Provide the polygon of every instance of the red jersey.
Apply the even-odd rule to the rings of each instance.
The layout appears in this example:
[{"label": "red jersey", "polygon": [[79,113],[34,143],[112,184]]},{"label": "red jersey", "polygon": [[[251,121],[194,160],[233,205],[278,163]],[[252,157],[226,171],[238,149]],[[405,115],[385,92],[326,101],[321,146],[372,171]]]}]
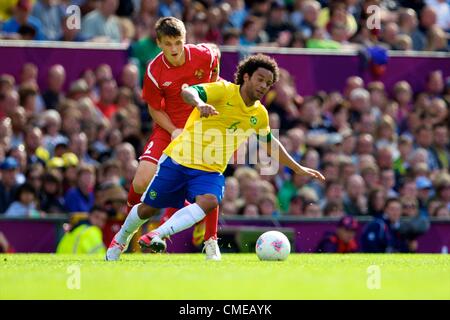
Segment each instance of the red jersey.
[{"label": "red jersey", "polygon": [[[218,77],[218,58],[208,46],[202,44],[198,45],[187,44],[184,48],[186,62],[180,66],[174,66],[169,63],[162,52],[150,62],[145,76],[142,97],[152,108],[165,111],[168,115],[174,125],[178,128],[183,128],[193,108],[184,102],[181,96],[181,92],[183,88],[197,84],[215,81]],[[162,131],[167,132],[155,123],[154,131]]]}]

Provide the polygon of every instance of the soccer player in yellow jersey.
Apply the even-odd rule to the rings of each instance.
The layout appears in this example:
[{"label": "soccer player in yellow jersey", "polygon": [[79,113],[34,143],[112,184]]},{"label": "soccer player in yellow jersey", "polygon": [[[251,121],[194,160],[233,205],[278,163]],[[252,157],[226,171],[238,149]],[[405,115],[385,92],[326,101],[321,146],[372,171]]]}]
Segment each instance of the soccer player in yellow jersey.
[{"label": "soccer player in yellow jersey", "polygon": [[[172,217],[159,227],[138,239],[140,246],[159,252],[166,250],[165,238],[188,228],[204,218],[206,214],[221,202],[224,188],[223,172],[233,154],[251,135],[255,134],[271,156],[276,156],[276,160],[292,169],[295,173],[325,180],[322,174],[315,170],[302,166],[293,160],[277,139],[271,135],[267,111],[260,101],[277,80],[279,72],[277,64],[273,59],[265,55],[254,55],[247,58],[239,64],[235,78],[235,84],[224,81],[197,85],[183,89],[182,94],[184,101],[195,108],[191,114],[181,134],[168,145],[159,161],[157,173],[144,194],[142,203],[133,207],[142,223],[158,212],[158,208],[163,208],[171,205],[180,208]],[[125,221],[121,231],[126,235],[128,221]],[[183,208],[185,198],[193,204]],[[275,155],[274,146],[279,150]]]}]

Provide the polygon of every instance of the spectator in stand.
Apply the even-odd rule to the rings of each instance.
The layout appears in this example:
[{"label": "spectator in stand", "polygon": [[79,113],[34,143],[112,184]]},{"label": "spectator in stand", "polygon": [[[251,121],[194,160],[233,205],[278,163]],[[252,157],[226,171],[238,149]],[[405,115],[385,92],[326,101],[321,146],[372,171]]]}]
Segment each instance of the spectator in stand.
[{"label": "spectator in stand", "polygon": [[425,45],[425,38],[423,34],[419,31],[418,26],[418,21],[416,12],[412,9],[408,8],[400,8],[398,12],[398,21],[399,31],[400,35],[405,35],[410,37],[412,42],[412,50],[421,50]]},{"label": "spectator in stand", "polygon": [[[266,25],[265,30],[269,38],[269,42],[276,42],[282,32],[288,32],[291,36],[295,31],[295,29],[288,19],[286,8],[278,2],[271,2],[271,7],[268,18],[268,21]],[[283,46],[287,46],[287,42],[286,44]]]},{"label": "spectator in stand", "polygon": [[75,133],[70,136],[69,149],[72,152],[76,155],[80,162],[81,161],[87,163],[87,164],[98,165],[98,162],[91,158],[91,157],[88,152],[88,140],[86,134],[83,132],[79,133]]},{"label": "spectator in stand", "polygon": [[382,217],[385,204],[386,200],[386,193],[384,189],[379,187],[378,187],[371,190],[370,190],[368,198],[368,214],[374,217]]},{"label": "spectator in stand", "polygon": [[25,168],[25,171],[24,182],[26,182],[33,186],[33,188],[37,191],[41,190],[42,186],[42,177],[44,173],[44,167],[41,163],[37,163]]},{"label": "spectator in stand", "polygon": [[320,204],[322,209],[325,210],[325,208],[330,201],[339,202],[343,207],[343,203],[342,201],[344,194],[344,190],[342,185],[337,179],[336,177],[334,181],[331,177],[329,180],[326,174],[326,170],[323,171],[327,178],[324,197],[323,196],[320,200]]},{"label": "spectator in stand", "polygon": [[160,0],[159,11],[159,16],[162,17],[171,16],[175,17],[179,19],[182,19],[183,6],[180,2],[173,0]]},{"label": "spectator in stand", "polygon": [[432,196],[433,189],[433,185],[431,181],[427,177],[421,176],[417,178],[416,179],[417,196],[418,202],[418,208],[420,215],[425,217],[429,216],[428,207],[430,201]]},{"label": "spectator in stand", "polygon": [[326,205],[324,209],[323,208],[324,215],[325,217],[340,218],[344,217],[345,215],[343,208],[342,201],[337,200],[330,200]]},{"label": "spectator in stand", "polygon": [[322,211],[318,203],[316,202],[305,202],[303,206],[302,213],[303,211],[303,216],[307,218],[321,218],[323,215]]},{"label": "spectator in stand", "polygon": [[63,196],[62,179],[61,174],[57,171],[51,170],[43,176],[42,181],[42,189],[40,193],[40,209],[48,214],[63,214],[66,209]]},{"label": "spectator in stand", "polygon": [[18,187],[16,193],[16,197],[15,201],[11,204],[5,213],[5,217],[21,217],[36,218],[41,217],[41,213],[37,209],[37,196],[36,191],[31,184],[25,183]]},{"label": "spectator in stand", "polygon": [[291,20],[299,31],[301,32],[302,36],[306,39],[311,37],[314,29],[317,24],[318,17],[321,9],[321,6],[319,2],[309,0],[304,2],[296,1],[296,3],[301,3],[300,12],[296,11],[291,14]]},{"label": "spectator in stand", "polygon": [[87,14],[83,19],[81,28],[82,32],[82,36],[91,41],[112,42],[120,43],[121,39],[120,24],[118,18],[115,14],[118,7],[119,1],[117,0],[101,0],[99,8]]},{"label": "spectator in stand", "polygon": [[277,207],[276,198],[274,194],[269,193],[262,195],[262,196],[259,201],[258,208],[261,215],[261,216],[270,217],[277,217],[280,215],[277,209]]},{"label": "spectator in stand", "polygon": [[34,40],[47,40],[43,32],[42,22],[37,18],[32,16],[31,13],[33,5],[32,0],[18,0],[15,8],[13,17],[6,21],[2,26],[2,31],[8,34],[14,38],[18,34],[20,26],[28,26],[34,29],[35,33]]},{"label": "spectator in stand", "polygon": [[132,95],[132,100],[131,102],[140,108],[140,119],[144,120],[147,122],[151,122],[148,114],[147,105],[143,101],[141,97],[142,94],[139,79],[139,70],[137,66],[133,64],[129,63],[123,67],[121,77],[121,85],[126,88],[130,90]]},{"label": "spectator in stand", "polygon": [[79,169],[78,176],[79,178],[77,187],[72,188],[67,191],[64,197],[65,201],[66,208],[70,213],[81,212],[89,212],[92,208],[94,204],[94,194],[93,190],[95,183],[95,168],[91,165],[82,165]]},{"label": "spectator in stand", "polygon": [[395,49],[397,37],[399,32],[399,28],[397,24],[393,22],[389,22],[384,25],[382,30],[381,41],[386,45],[389,50]]},{"label": "spectator in stand", "polygon": [[[135,58],[138,62],[139,72],[139,85],[141,86],[147,67],[147,64],[157,56],[161,51],[156,42],[156,30],[152,27],[148,27],[149,33],[145,36],[139,39],[131,45],[131,57]],[[149,23],[150,26],[154,26],[155,23],[152,19]]]},{"label": "spectator in stand", "polygon": [[432,211],[431,215],[436,218],[444,220],[450,220],[450,210],[446,205],[440,204]]},{"label": "spectator in stand", "polygon": [[62,141],[66,138],[60,134],[61,126],[61,117],[59,113],[55,110],[46,110],[42,115],[42,127],[44,135],[42,141],[42,143],[46,150],[53,156],[54,150],[56,145]]},{"label": "spectator in stand", "polygon": [[129,143],[125,142],[120,144],[115,148],[114,153],[115,157],[118,161],[121,167],[122,173],[125,168],[127,163],[128,163],[136,159],[136,153],[134,147]]},{"label": "spectator in stand", "polygon": [[18,172],[19,165],[16,159],[10,157],[6,157],[0,165],[1,180],[0,181],[0,213],[4,213],[10,206],[16,198],[16,195],[19,185],[16,180],[16,176]]},{"label": "spectator in stand", "polygon": [[399,199],[395,198],[391,198],[386,201],[384,208],[384,214],[382,218],[376,218],[365,227],[361,237],[361,248],[364,253],[374,253],[413,252],[414,247],[411,247],[406,238],[399,233],[400,225],[400,218],[402,214],[402,205]]},{"label": "spectator in stand", "polygon": [[426,51],[447,52],[449,51],[449,48],[447,36],[446,32],[436,25],[432,25],[428,31],[427,36],[427,44],[424,50]]},{"label": "spectator in stand", "polygon": [[[425,110],[429,105],[428,103],[434,98],[441,98],[445,87],[444,82],[443,74],[441,70],[434,70],[429,73],[426,78],[425,91],[420,97],[422,101],[425,100],[425,102],[422,106]],[[416,100],[416,101],[419,106],[419,95]]]},{"label": "spectator in stand", "polygon": [[47,40],[58,40],[61,36],[61,21],[63,20],[65,13],[64,14],[65,9],[62,4],[58,1],[50,0],[38,0],[34,5],[31,14],[34,17],[40,20],[42,24],[42,30]]},{"label": "spectator in stand", "polygon": [[240,46],[254,46],[263,43],[267,42],[267,37],[266,33],[262,30],[262,22],[260,18],[255,16],[248,16],[243,25],[240,40]]},{"label": "spectator in stand", "polygon": [[450,4],[445,0],[426,0],[425,3],[429,6],[434,9],[434,10],[437,14],[437,23],[439,27],[446,31],[450,31]]},{"label": "spectator in stand", "polygon": [[201,11],[194,15],[190,25],[187,26],[187,43],[204,43],[208,42],[207,35],[209,30],[209,26],[207,20],[207,16],[205,12]]},{"label": "spectator in stand", "polygon": [[227,177],[225,181],[225,187],[223,201],[223,205],[219,207],[222,211],[222,214],[227,215],[236,215],[238,208],[238,201],[240,193],[239,192],[239,184],[238,180],[234,177]]},{"label": "spectator in stand", "polygon": [[435,186],[436,194],[435,199],[441,202],[445,205],[450,209],[450,176],[447,172],[443,174],[438,176],[434,182]]},{"label": "spectator in stand", "polygon": [[226,4],[228,4],[230,8],[229,11],[230,11],[229,16],[229,22],[232,27],[237,29],[241,29],[248,14],[248,12],[245,6],[245,4],[244,0],[226,0]]},{"label": "spectator in stand", "polygon": [[358,221],[351,217],[342,217],[339,221],[335,232],[326,232],[317,247],[316,252],[321,253],[354,253],[358,251],[358,244],[356,240],[356,232],[358,228]]},{"label": "spectator in stand", "polygon": [[447,170],[448,171],[450,167],[450,150],[448,125],[444,123],[439,123],[433,126],[433,147],[431,148],[431,152],[434,158],[437,159],[439,169]]},{"label": "spectator in stand", "polygon": [[344,210],[347,215],[356,216],[361,215],[365,215],[367,212],[367,200],[365,194],[365,188],[366,188],[364,180],[360,175],[355,174],[348,177],[345,184],[346,193],[344,197]]},{"label": "spectator in stand", "polygon": [[420,20],[418,28],[418,30],[420,34],[422,42],[418,47],[414,49],[419,50],[424,50],[426,49],[428,44],[427,41],[426,37],[431,28],[436,25],[437,20],[437,16],[436,12],[433,8],[429,6],[425,6],[420,12]]},{"label": "spectator in stand", "polygon": [[117,90],[117,86],[116,81],[112,78],[108,79],[102,80],[99,83],[99,100],[97,103],[97,108],[109,119],[111,119],[114,113],[119,109],[115,103],[117,96],[118,91]]},{"label": "spectator in stand", "polygon": [[416,150],[419,148],[423,148],[426,152],[426,160],[428,167],[431,171],[435,170],[439,168],[438,161],[435,156],[432,149],[433,141],[433,131],[431,127],[425,125],[421,125],[416,129],[415,134]]},{"label": "spectator in stand", "polygon": [[58,64],[53,66],[49,69],[48,78],[48,84],[47,82],[48,87],[46,91],[42,95],[46,108],[50,109],[54,109],[58,108],[63,98],[63,92],[62,92],[66,77],[66,73],[64,67]]},{"label": "spectator in stand", "polygon": [[106,189],[103,195],[104,197],[104,208],[108,214],[109,218],[123,219],[127,216],[127,193],[120,185],[114,184],[111,187]]}]

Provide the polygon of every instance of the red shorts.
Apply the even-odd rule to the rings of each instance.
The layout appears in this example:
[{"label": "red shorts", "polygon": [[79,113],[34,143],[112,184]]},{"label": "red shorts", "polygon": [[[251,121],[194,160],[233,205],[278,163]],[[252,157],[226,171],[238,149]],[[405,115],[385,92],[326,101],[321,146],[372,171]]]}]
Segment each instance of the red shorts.
[{"label": "red shorts", "polygon": [[170,144],[171,140],[170,135],[166,132],[162,132],[158,130],[153,133],[149,138],[143,150],[144,150],[142,154],[139,158],[139,161],[147,161],[156,164],[158,164],[159,159],[166,147]]}]

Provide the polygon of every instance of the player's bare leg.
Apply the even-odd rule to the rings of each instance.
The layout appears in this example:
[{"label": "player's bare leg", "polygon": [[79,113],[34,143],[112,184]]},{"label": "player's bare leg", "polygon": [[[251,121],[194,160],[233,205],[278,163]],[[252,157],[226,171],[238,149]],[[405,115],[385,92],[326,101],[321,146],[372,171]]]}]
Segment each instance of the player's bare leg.
[{"label": "player's bare leg", "polygon": [[143,247],[150,248],[154,251],[161,251],[160,248],[165,248],[165,243],[162,239],[191,227],[196,223],[200,221],[206,216],[205,212],[209,212],[218,206],[218,201],[215,195],[211,194],[204,194],[196,197],[196,202],[179,210],[169,219],[163,224],[156,229],[143,236],[139,240],[139,244]]},{"label": "player's bare leg", "polygon": [[136,171],[128,196],[127,203],[127,211],[130,212],[134,205],[141,203],[141,198],[151,180],[155,174],[157,169],[157,164],[145,160],[141,160]]}]

